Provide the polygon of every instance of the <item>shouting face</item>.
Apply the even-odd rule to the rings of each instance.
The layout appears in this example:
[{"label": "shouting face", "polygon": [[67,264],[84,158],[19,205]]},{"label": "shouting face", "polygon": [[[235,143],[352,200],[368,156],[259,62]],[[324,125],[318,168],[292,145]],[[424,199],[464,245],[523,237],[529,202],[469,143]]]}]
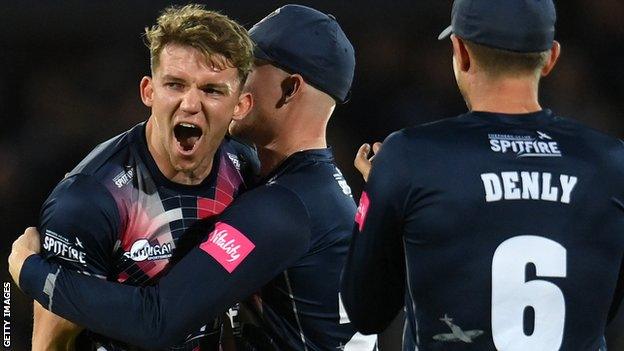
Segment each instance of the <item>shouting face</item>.
[{"label": "shouting face", "polygon": [[250,93],[241,93],[241,84],[237,68],[230,66],[226,59],[217,55],[209,59],[198,50],[190,46],[178,44],[169,44],[161,51],[159,65],[153,70],[153,77],[144,77],[141,83],[141,93],[143,102],[153,110],[147,128],[147,137],[150,150],[162,172],[169,178],[180,183],[193,184],[201,182],[210,172],[214,155],[231,121],[243,118],[250,109],[252,102]]}]

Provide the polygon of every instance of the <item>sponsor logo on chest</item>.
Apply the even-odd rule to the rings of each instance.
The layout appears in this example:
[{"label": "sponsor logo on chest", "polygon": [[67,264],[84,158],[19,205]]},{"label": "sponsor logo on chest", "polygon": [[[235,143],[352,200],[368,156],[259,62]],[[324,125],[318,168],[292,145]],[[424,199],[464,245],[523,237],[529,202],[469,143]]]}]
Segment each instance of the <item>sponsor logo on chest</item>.
[{"label": "sponsor logo on chest", "polygon": [[227,155],[230,160],[237,170],[239,171],[241,170],[241,166],[240,161],[237,155],[231,153],[227,153]]},{"label": "sponsor logo on chest", "polygon": [[120,188],[127,184],[131,181],[134,176],[134,169],[126,166],[126,170],[123,171],[118,174],[113,178],[113,183],[118,187],[116,188]]},{"label": "sponsor logo on chest", "polygon": [[149,261],[154,260],[167,259],[171,257],[173,248],[171,243],[156,244],[152,244],[146,239],[139,239],[134,242],[131,247],[130,251],[124,252],[124,257],[131,259],[136,262]]}]

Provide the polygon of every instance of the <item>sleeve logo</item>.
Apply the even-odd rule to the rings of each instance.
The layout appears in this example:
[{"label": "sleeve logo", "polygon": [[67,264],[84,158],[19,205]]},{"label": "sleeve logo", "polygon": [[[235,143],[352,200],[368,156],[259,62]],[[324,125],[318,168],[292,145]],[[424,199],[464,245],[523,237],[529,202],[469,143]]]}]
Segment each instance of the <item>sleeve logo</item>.
[{"label": "sleeve logo", "polygon": [[211,256],[231,274],[241,262],[242,263],[255,247],[255,246],[245,235],[235,228],[225,223],[217,222],[215,228],[206,241],[201,244],[200,248]]},{"label": "sleeve logo", "polygon": [[369,207],[370,201],[366,192],[364,191],[361,195],[360,202],[356,212],[355,221],[358,225],[360,233],[362,231]]},{"label": "sleeve logo", "polygon": [[82,265],[86,265],[86,254],[84,246],[76,235],[74,244],[71,240],[66,237],[55,232],[49,229],[46,229],[43,241],[43,248],[47,253],[69,262],[77,263]]}]

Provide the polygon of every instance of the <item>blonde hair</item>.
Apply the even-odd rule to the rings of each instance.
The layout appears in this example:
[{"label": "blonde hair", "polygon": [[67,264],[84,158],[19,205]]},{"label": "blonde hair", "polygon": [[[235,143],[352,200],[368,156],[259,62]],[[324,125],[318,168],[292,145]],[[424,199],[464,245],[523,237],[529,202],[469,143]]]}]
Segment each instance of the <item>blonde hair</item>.
[{"label": "blonde hair", "polygon": [[516,76],[526,74],[534,74],[538,76],[548,61],[550,56],[550,50],[532,53],[520,53],[484,46],[470,41],[464,40],[465,45],[485,72],[492,76],[502,76],[507,75]]},{"label": "blonde hair", "polygon": [[145,40],[150,52],[151,66],[152,72],[158,67],[162,50],[168,44],[173,43],[190,46],[197,49],[204,54],[208,62],[220,68],[233,67],[238,69],[241,81],[245,80],[252,67],[253,61],[253,44],[246,30],[240,25],[226,16],[216,12],[207,10],[203,5],[195,4],[190,4],[185,6],[172,6],[165,9],[158,18],[155,26],[145,28]]}]

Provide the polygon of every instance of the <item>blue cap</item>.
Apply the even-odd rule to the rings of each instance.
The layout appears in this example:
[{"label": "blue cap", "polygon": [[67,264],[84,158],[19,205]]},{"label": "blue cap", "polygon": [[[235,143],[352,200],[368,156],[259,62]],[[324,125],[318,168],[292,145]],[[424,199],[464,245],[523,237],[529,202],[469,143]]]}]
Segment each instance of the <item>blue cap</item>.
[{"label": "blue cap", "polygon": [[300,74],[308,83],[331,96],[340,103],[345,102],[349,94],[354,75],[355,63],[354,48],[337,22],[334,16],[323,13],[311,8],[299,5],[287,5],[278,9],[253,26],[249,32],[252,39],[256,45],[254,52],[256,58],[266,60],[288,72]]},{"label": "blue cap", "polygon": [[463,39],[486,46],[505,50],[524,53],[548,51],[552,46],[555,33],[556,12],[553,0],[455,0],[453,5],[451,26],[442,32],[437,39],[445,39],[452,33]]}]

